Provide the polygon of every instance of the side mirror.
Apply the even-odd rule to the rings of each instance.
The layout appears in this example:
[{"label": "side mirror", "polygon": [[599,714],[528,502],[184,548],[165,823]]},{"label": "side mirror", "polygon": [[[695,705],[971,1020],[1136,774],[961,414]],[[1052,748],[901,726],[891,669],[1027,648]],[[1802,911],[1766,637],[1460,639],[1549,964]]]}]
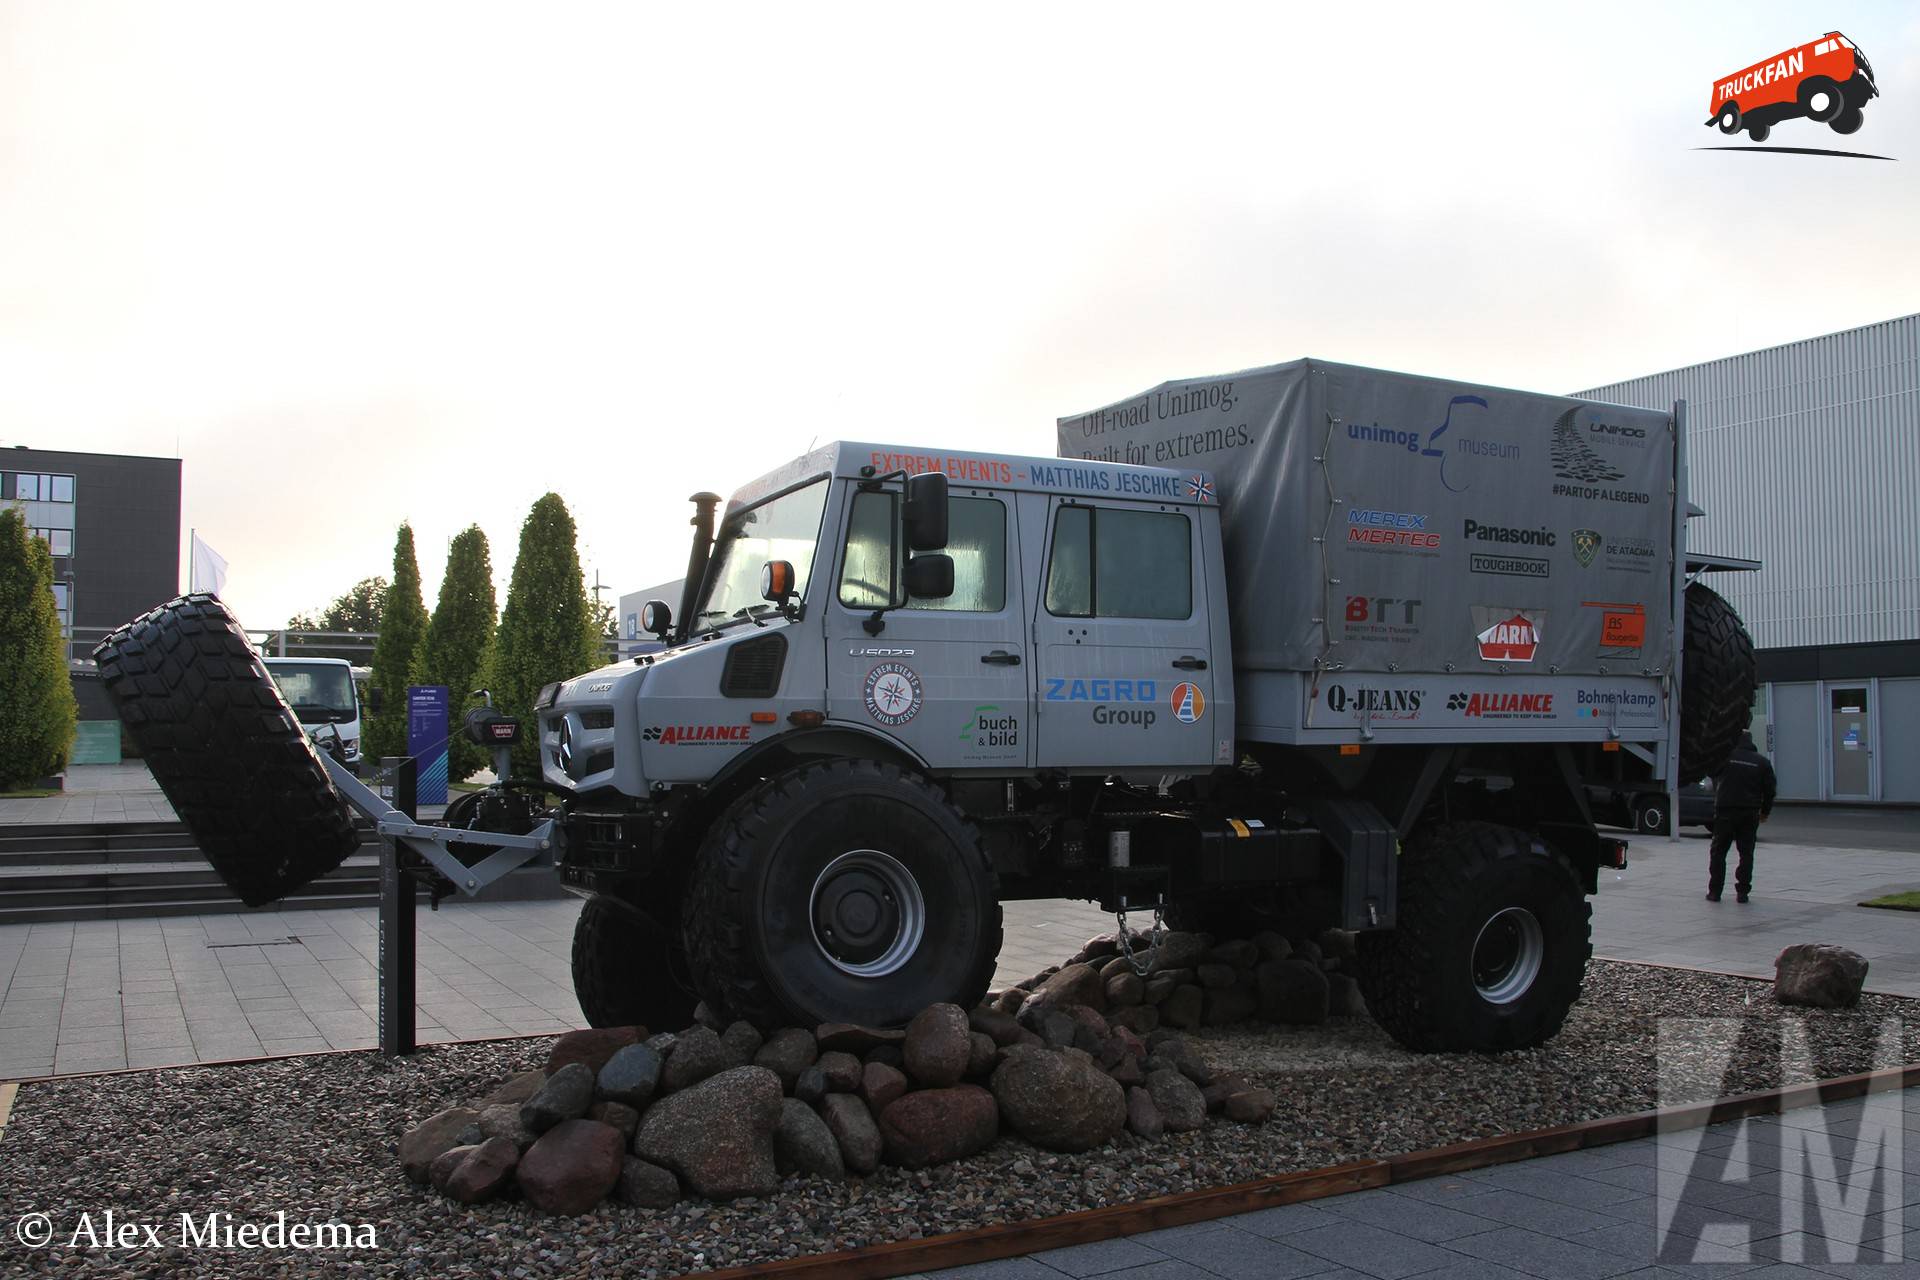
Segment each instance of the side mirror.
[{"label": "side mirror", "polygon": [[666,643],[672,624],[671,607],[665,602],[657,599],[646,601],[642,607],[639,617],[639,628]]},{"label": "side mirror", "polygon": [[384,699],[382,690],[378,688],[368,688],[366,702],[368,708],[372,714],[379,715],[383,713]]},{"label": "side mirror", "polygon": [[916,556],[907,563],[905,574],[907,592],[910,598],[929,599],[944,599],[952,595],[955,587],[955,569],[951,555],[933,553]]},{"label": "side mirror", "polygon": [[912,476],[907,480],[903,519],[908,547],[911,551],[938,551],[947,545],[949,538],[948,513],[948,479],[942,472],[927,472]]},{"label": "side mirror", "polygon": [[763,598],[784,610],[795,594],[796,575],[791,563],[783,560],[769,561],[763,565],[761,577],[761,593]]}]

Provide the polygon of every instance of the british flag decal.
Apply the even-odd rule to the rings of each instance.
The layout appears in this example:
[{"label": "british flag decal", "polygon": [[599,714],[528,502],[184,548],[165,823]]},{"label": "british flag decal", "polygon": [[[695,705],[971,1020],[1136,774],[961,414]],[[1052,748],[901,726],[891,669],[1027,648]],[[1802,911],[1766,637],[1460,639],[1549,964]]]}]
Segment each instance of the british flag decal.
[{"label": "british flag decal", "polygon": [[1194,475],[1189,477],[1187,487],[1190,498],[1205,503],[1215,501],[1215,492],[1213,482],[1204,476]]}]

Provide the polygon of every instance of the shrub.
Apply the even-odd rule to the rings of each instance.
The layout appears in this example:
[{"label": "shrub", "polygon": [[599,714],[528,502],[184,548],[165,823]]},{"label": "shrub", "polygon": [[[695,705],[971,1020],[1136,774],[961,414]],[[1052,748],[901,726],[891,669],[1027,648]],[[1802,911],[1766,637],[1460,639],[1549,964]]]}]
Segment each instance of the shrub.
[{"label": "shrub", "polygon": [[67,642],[62,633],[52,591],[52,559],[45,542],[29,534],[20,511],[10,508],[0,511],[0,788],[10,788],[58,772],[67,765],[75,736],[78,714],[67,663]]},{"label": "shrub", "polygon": [[407,723],[406,690],[416,679],[427,624],[412,530],[405,522],[399,528],[395,546],[393,578],[383,603],[371,666],[370,686],[382,692],[383,712],[368,719],[362,754],[376,764],[382,757],[406,755]]},{"label": "shrub", "polygon": [[484,660],[497,627],[496,602],[488,543],[480,527],[472,525],[453,539],[437,603],[426,632],[418,683],[449,688],[451,742],[449,748],[449,780],[462,780],[489,763],[489,752],[469,742],[457,732],[468,694],[480,686]]},{"label": "shrub", "polygon": [[539,689],[549,682],[566,679],[595,667],[602,660],[576,547],[576,526],[560,496],[550,492],[535,502],[523,525],[505,607],[495,641],[487,679],[497,707],[523,721],[522,741],[514,753],[515,773],[530,777],[538,775],[538,732],[532,704]]}]

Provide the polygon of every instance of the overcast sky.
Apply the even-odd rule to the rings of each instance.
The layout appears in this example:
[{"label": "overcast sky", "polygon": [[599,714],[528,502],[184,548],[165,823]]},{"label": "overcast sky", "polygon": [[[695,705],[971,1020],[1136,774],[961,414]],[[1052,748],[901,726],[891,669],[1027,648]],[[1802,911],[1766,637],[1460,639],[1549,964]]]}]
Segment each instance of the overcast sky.
[{"label": "overcast sky", "polygon": [[[414,523],[431,608],[451,534],[480,522],[503,589],[527,507],[551,488],[580,521],[583,563],[617,594],[680,575],[693,490],[726,491],[812,444],[838,438],[1050,452],[1053,421],[1159,383],[1311,355],[1541,390],[1569,390],[1920,311],[1920,7],[1898,4],[1688,6],[736,5],[231,4],[0,0],[0,444],[183,457],[185,519],[232,562],[228,598],[248,626],[272,626],[389,567],[395,526]],[[1884,92],[1849,139],[1804,120],[1778,126],[1770,143],[1876,151],[1899,163],[1703,151],[1712,80],[1833,28],[1847,32],[1871,58]]]}]

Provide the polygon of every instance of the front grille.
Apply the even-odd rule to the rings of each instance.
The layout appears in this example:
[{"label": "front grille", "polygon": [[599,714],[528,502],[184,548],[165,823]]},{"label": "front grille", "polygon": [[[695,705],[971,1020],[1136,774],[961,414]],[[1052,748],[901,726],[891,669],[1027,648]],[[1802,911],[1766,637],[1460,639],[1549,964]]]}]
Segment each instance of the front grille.
[{"label": "front grille", "polygon": [[787,647],[785,634],[776,633],[737,643],[729,650],[721,678],[720,691],[723,696],[737,698],[770,698],[778,693]]},{"label": "front grille", "polygon": [[580,712],[579,717],[583,727],[592,730],[600,730],[609,729],[614,726],[614,713],[612,709],[595,709]]}]

